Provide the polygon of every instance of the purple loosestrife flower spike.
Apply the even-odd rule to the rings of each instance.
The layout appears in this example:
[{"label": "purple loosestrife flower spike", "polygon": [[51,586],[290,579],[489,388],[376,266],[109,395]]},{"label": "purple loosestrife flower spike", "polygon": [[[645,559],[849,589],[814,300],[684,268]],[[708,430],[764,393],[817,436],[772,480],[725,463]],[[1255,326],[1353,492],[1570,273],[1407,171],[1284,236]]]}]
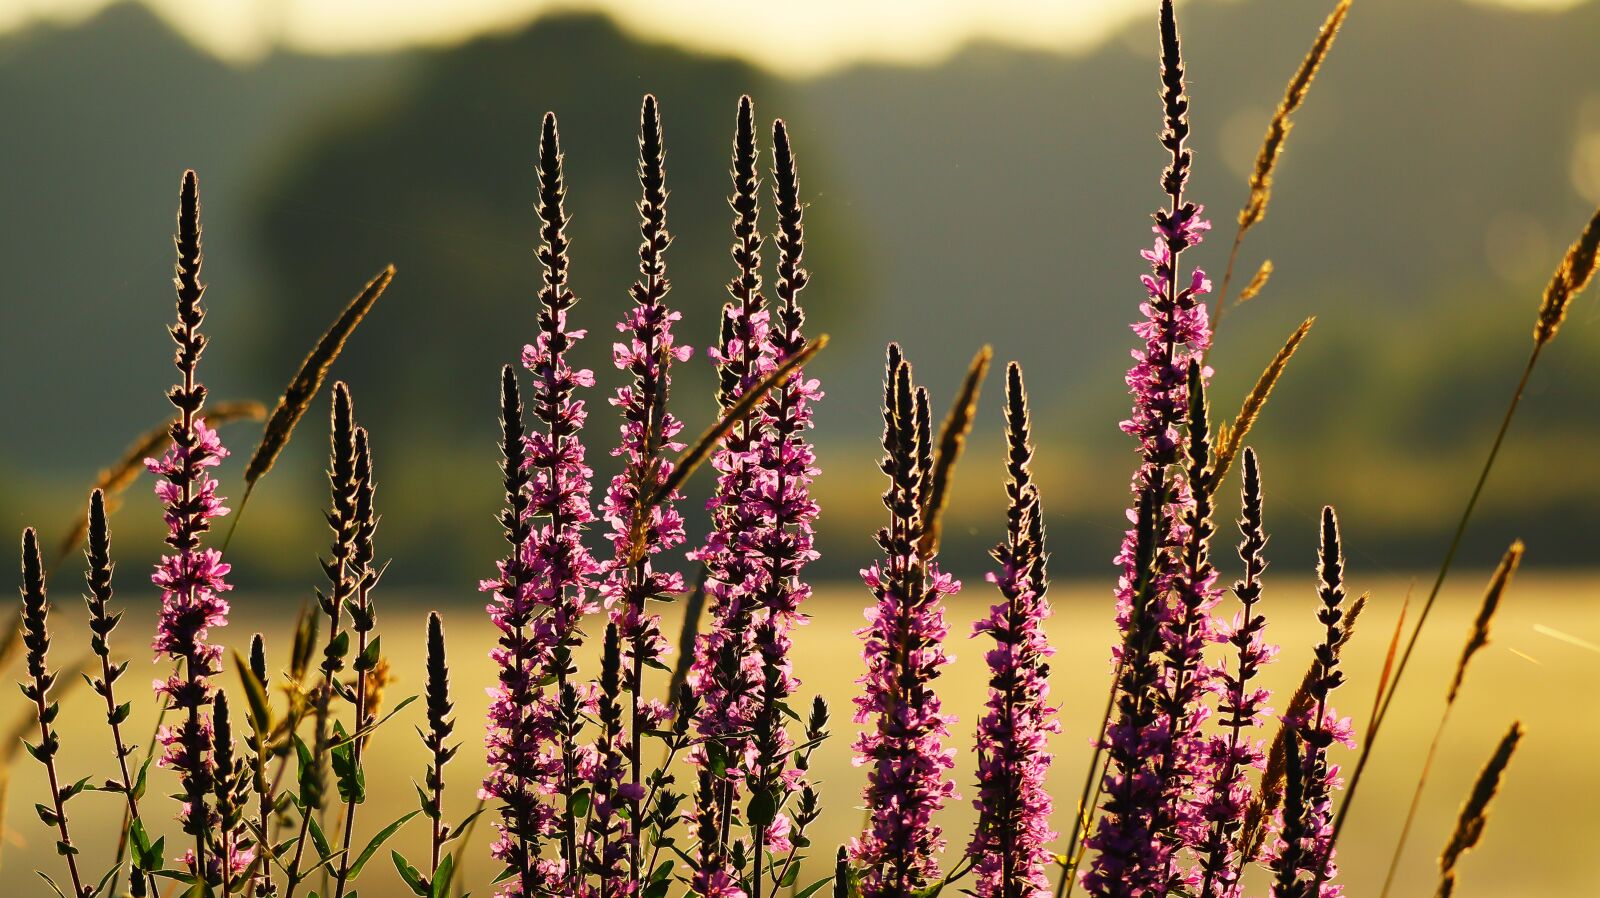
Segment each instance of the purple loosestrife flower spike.
[{"label": "purple loosestrife flower spike", "polygon": [[67,801],[82,790],[82,784],[63,787],[55,761],[62,742],[53,724],[59,712],[59,705],[50,699],[50,691],[56,678],[48,669],[48,652],[51,639],[48,628],[49,609],[45,576],[37,535],[32,527],[23,531],[21,555],[22,640],[25,648],[28,679],[20,684],[23,696],[35,705],[40,740],[37,745],[25,744],[29,752],[45,767],[51,796],[51,805],[37,807],[42,822],[57,829],[57,850],[67,861],[74,898],[88,898],[93,892],[83,884],[77,864],[78,849],[72,845],[66,811]]},{"label": "purple loosestrife flower spike", "polygon": [[1039,493],[1029,469],[1032,457],[1027,399],[1020,367],[1014,362],[1007,368],[1007,538],[990,552],[1001,568],[986,578],[998,588],[1002,598],[974,628],[974,633],[992,637],[995,646],[986,653],[990,690],[985,713],[977,728],[978,793],[974,803],[980,817],[968,854],[973,859],[978,881],[974,892],[982,898],[1047,898],[1049,845],[1056,837],[1048,822],[1053,804],[1045,783],[1052,758],[1046,742],[1060,727],[1049,699],[1049,657],[1054,654],[1043,628],[1052,611],[1045,593],[1045,558]]},{"label": "purple loosestrife flower spike", "polygon": [[1211,712],[1201,701],[1214,684],[1216,670],[1205,662],[1205,646],[1218,640],[1213,611],[1221,595],[1210,556],[1210,539],[1214,532],[1212,496],[1214,473],[1205,387],[1200,360],[1192,357],[1188,363],[1188,413],[1183,476],[1191,497],[1182,513],[1183,542],[1177,549],[1177,566],[1170,581],[1172,596],[1162,630],[1164,666],[1158,689],[1158,708],[1167,720],[1167,742],[1161,749],[1158,771],[1164,794],[1155,819],[1155,832],[1168,843],[1163,892],[1193,891],[1201,877],[1197,870],[1178,871],[1175,862],[1179,845],[1196,845],[1203,840],[1208,820],[1195,786],[1210,779],[1212,757],[1203,727]]},{"label": "purple loosestrife flower spike", "polygon": [[[523,351],[523,364],[532,373],[531,412],[538,425],[524,435],[512,377],[503,379],[502,405],[507,507],[502,519],[511,551],[495,577],[480,586],[493,595],[488,614],[502,634],[492,655],[501,672],[492,694],[487,742],[490,770],[480,794],[503,803],[493,853],[514,874],[501,885],[501,896],[570,891],[581,866],[571,805],[585,761],[570,737],[593,702],[576,691],[569,651],[578,643],[580,618],[598,607],[590,595],[599,567],[581,540],[593,516],[590,499],[592,476],[579,435],[587,417],[583,401],[574,397],[576,388],[594,386],[592,371],[571,367],[567,352],[586,332],[570,327],[568,316],[577,299],[568,284],[569,259],[560,144],[556,116],[546,113],[542,126],[538,164],[542,286],[539,296],[538,335]],[[540,859],[539,842],[560,832],[560,859]],[[546,678],[553,680],[553,692],[540,684]]]},{"label": "purple loosestrife flower spike", "polygon": [[1207,828],[1203,842],[1197,848],[1201,870],[1200,898],[1238,898],[1244,862],[1238,843],[1251,794],[1248,773],[1264,769],[1266,758],[1263,740],[1257,734],[1268,712],[1269,691],[1253,684],[1261,668],[1275,658],[1278,649],[1263,638],[1267,619],[1257,610],[1262,591],[1261,579],[1267,564],[1263,553],[1268,539],[1263,522],[1263,491],[1258,461],[1254,450],[1246,447],[1243,458],[1242,512],[1238,525],[1242,540],[1237,548],[1244,575],[1231,587],[1241,607],[1231,623],[1219,625],[1218,639],[1235,651],[1235,669],[1219,671],[1218,723],[1224,731],[1211,740],[1212,775],[1201,800]]},{"label": "purple loosestrife flower spike", "polygon": [[[1202,356],[1211,339],[1207,311],[1200,299],[1212,289],[1202,270],[1195,269],[1182,287],[1181,253],[1199,243],[1210,225],[1182,195],[1194,155],[1185,143],[1190,131],[1181,47],[1171,0],[1163,0],[1160,17],[1163,129],[1160,141],[1171,157],[1160,181],[1169,203],[1154,215],[1155,246],[1142,252],[1152,271],[1140,279],[1147,294],[1133,332],[1143,341],[1126,378],[1134,402],[1131,416],[1121,424],[1122,430],[1138,440],[1141,464],[1132,481],[1135,504],[1128,517],[1137,524],[1127,532],[1116,560],[1122,570],[1117,589],[1118,619],[1124,641],[1114,654],[1122,688],[1155,689],[1171,679],[1149,655],[1167,648],[1160,636],[1175,637],[1186,646],[1193,644],[1187,634],[1201,622],[1178,621],[1186,604],[1170,600],[1177,589],[1196,488],[1179,465],[1179,427],[1189,407],[1189,362]],[[1190,814],[1173,803],[1173,795],[1161,782],[1162,768],[1170,766],[1168,711],[1182,704],[1190,689],[1185,682],[1181,695],[1169,695],[1164,708],[1149,706],[1154,696],[1129,696],[1119,702],[1106,739],[1111,765],[1106,777],[1106,814],[1086,844],[1099,852],[1083,881],[1091,895],[1128,896],[1159,891],[1170,876],[1179,820]],[[1148,506],[1154,517],[1145,526],[1157,542],[1141,548],[1139,520]],[[1186,753],[1193,740],[1180,739],[1172,750]],[[1201,366],[1200,379],[1210,374]]]},{"label": "purple loosestrife flower spike", "polygon": [[641,752],[643,732],[660,728],[670,717],[670,710],[659,701],[647,701],[643,695],[643,672],[646,667],[662,668],[669,647],[661,631],[659,615],[649,610],[649,603],[686,590],[681,573],[654,570],[651,557],[680,545],[685,539],[683,520],[674,506],[675,494],[656,504],[645,501],[671,474],[672,464],[662,458],[664,450],[681,451],[685,447],[675,439],[684,425],[667,411],[671,361],[687,361],[692,349],[675,344],[671,325],[682,316],[666,307],[665,298],[670,289],[664,256],[672,238],[667,229],[663,134],[656,97],[646,95],[641,111],[638,174],[643,196],[637,206],[640,217],[639,277],[629,291],[634,305],[617,327],[625,339],[613,345],[614,364],[631,377],[631,383],[618,389],[611,403],[622,411],[621,441],[612,454],[623,459],[623,470],[614,477],[601,506],[614,550],[600,590],[623,642],[625,691],[630,695],[628,758],[629,778],[622,797],[628,811],[624,824],[630,872],[637,878],[642,860],[638,828],[644,794]]},{"label": "purple loosestrife flower spike", "polygon": [[938,875],[936,855],[944,848],[944,838],[933,817],[955,793],[947,772],[954,766],[954,751],[943,744],[955,719],[943,713],[931,685],[949,659],[941,645],[948,632],[942,602],[961,585],[918,552],[924,525],[921,515],[929,468],[929,425],[927,391],[913,388],[910,367],[897,346],[890,345],[886,378],[882,469],[891,482],[882,497],[891,521],[875,537],[886,558],[861,573],[876,602],[866,613],[867,626],[859,630],[867,672],[859,681],[864,690],[856,699],[855,722],[867,725],[854,744],[857,765],[870,767],[864,797],[870,816],[866,831],[850,843],[851,858],[862,868],[861,891],[864,898],[910,898]]},{"label": "purple loosestrife flower spike", "polygon": [[[757,504],[746,500],[756,476],[757,445],[764,418],[758,413],[736,424],[710,457],[718,476],[712,498],[706,503],[712,525],[704,544],[690,556],[706,566],[710,616],[708,630],[697,638],[688,682],[701,703],[695,729],[704,742],[691,756],[692,762],[727,769],[709,794],[718,807],[713,811],[721,822],[718,838],[725,843],[708,858],[729,858],[728,837],[746,766],[750,729],[755,719],[762,682],[761,663],[753,646],[751,621],[756,600],[750,589],[762,574],[758,558],[740,543],[761,526]],[[761,290],[758,161],[753,106],[748,95],[739,100],[733,144],[729,205],[733,213],[731,254],[737,271],[726,286],[731,300],[722,307],[719,344],[711,353],[718,375],[717,401],[724,413],[773,367],[768,313]]]},{"label": "purple loosestrife flower spike", "polygon": [[1348,613],[1344,607],[1344,562],[1336,513],[1331,507],[1323,508],[1319,551],[1318,620],[1324,627],[1324,637],[1314,650],[1314,664],[1307,688],[1309,707],[1302,713],[1292,713],[1285,718],[1302,749],[1298,771],[1292,757],[1288,768],[1298,774],[1300,801],[1291,805],[1286,794],[1279,844],[1270,865],[1275,874],[1272,898],[1338,898],[1343,888],[1331,881],[1338,875],[1333,854],[1333,793],[1343,786],[1339,767],[1329,762],[1328,751],[1335,742],[1352,749],[1355,745],[1350,718],[1340,718],[1329,701],[1332,692],[1344,681],[1339,652],[1348,637]]},{"label": "purple loosestrife flower spike", "polygon": [[[742,537],[737,547],[751,560],[746,567],[753,574],[743,587],[758,623],[753,636],[762,675],[751,776],[765,812],[750,814],[758,869],[766,869],[763,852],[790,853],[815,811],[806,808],[807,795],[815,799],[802,769],[811,748],[795,753],[784,725],[787,702],[800,686],[791,666],[792,629],[805,620],[801,607],[812,591],[802,577],[805,565],[819,557],[814,547],[814,524],[820,509],[809,492],[817,471],[815,450],[805,436],[812,426],[812,404],[822,397],[818,381],[798,370],[768,395],[760,411],[749,489],[739,500],[757,526]],[[774,122],[773,196],[777,212],[777,319],[768,330],[769,357],[778,364],[806,348],[805,315],[798,296],[811,279],[803,265],[804,227],[797,164],[785,123]],[[795,817],[783,812],[785,795],[802,796]],[[753,898],[761,897],[763,884],[759,875],[753,878]],[[783,876],[781,869],[775,877],[774,895]]]},{"label": "purple loosestrife flower spike", "polygon": [[168,399],[179,413],[171,428],[172,445],[161,458],[146,458],[145,465],[158,478],[155,490],[169,531],[165,541],[173,553],[162,556],[151,579],[163,596],[153,650],[181,664],[182,670],[155,687],[184,718],[176,725],[163,727],[157,737],[165,750],[159,764],[179,772],[187,801],[181,815],[185,832],[195,838],[193,853],[184,860],[196,876],[210,876],[205,860],[207,838],[215,822],[207,801],[213,785],[210,709],[213,691],[209,678],[218,673],[221,647],[208,643],[209,629],[226,625],[229,605],[222,595],[230,588],[224,579],[230,570],[218,550],[200,548],[212,519],[227,514],[210,471],[228,455],[215,431],[207,427],[201,414],[207,390],[197,379],[196,368],[208,340],[199,330],[205,316],[202,304],[200,207],[196,175],[191,171],[183,175],[178,220],[176,282],[177,323],[168,329],[176,346],[175,361],[181,380],[168,391]]}]

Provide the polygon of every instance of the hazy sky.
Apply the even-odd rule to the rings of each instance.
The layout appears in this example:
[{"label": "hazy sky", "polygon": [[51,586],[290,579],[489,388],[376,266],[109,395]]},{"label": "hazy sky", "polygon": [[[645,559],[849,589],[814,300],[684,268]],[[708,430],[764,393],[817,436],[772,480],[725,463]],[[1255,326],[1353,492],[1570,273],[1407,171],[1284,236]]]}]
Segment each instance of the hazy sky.
[{"label": "hazy sky", "polygon": [[[325,52],[453,42],[474,34],[519,25],[553,8],[606,10],[635,33],[692,47],[736,53],[789,72],[814,72],[861,59],[919,61],[934,57],[978,36],[1037,47],[1070,48],[1092,43],[1132,15],[1150,10],[1151,0],[701,0],[201,0],[145,0],[195,40],[226,56],[249,59],[277,41],[302,50]],[[105,6],[113,0],[0,0],[0,31],[37,19],[72,21]],[[1480,2],[1529,7],[1567,7],[1585,0],[1476,0]]]}]

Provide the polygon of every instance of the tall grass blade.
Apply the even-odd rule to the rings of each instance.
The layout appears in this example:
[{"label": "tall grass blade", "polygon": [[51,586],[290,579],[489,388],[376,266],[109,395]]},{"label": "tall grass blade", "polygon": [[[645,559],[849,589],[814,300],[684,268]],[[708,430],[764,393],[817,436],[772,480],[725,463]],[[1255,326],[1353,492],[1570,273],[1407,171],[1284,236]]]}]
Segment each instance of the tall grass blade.
[{"label": "tall grass blade", "polygon": [[[173,419],[169,419],[145,432],[129,446],[117,461],[99,472],[89,492],[97,489],[103,492],[107,500],[108,513],[114,511],[119,504],[111,500],[126,490],[144,470],[144,459],[158,454],[170,439]],[[251,400],[209,403],[204,416],[206,421],[212,427],[240,420],[260,421],[267,412],[261,403]],[[51,563],[52,571],[68,556],[80,547],[87,533],[87,500],[82,511],[56,548]]]},{"label": "tall grass blade", "polygon": [[[1340,0],[1321,27],[1311,47],[1287,85],[1283,98],[1269,123],[1249,179],[1249,197],[1238,215],[1238,225],[1217,297],[1213,337],[1228,308],[1227,296],[1238,254],[1246,233],[1264,218],[1272,192],[1273,176],[1288,135],[1293,126],[1292,116],[1305,102],[1313,81],[1341,28],[1352,0]],[[1241,293],[1239,304],[1250,298]],[[1257,278],[1265,281],[1259,271]],[[1270,266],[1264,269],[1270,275]]]},{"label": "tall grass blade", "polygon": [[1241,291],[1235,305],[1241,305],[1255,298],[1267,284],[1274,271],[1273,263],[1269,260],[1264,260],[1253,277]]}]

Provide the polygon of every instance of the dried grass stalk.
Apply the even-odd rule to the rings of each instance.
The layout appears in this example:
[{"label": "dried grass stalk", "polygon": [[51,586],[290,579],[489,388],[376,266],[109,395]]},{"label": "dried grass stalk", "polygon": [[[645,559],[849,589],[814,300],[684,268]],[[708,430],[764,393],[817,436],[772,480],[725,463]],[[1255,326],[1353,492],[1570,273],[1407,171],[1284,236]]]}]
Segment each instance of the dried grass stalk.
[{"label": "dried grass stalk", "polygon": [[931,478],[922,513],[925,529],[918,547],[923,557],[931,557],[937,550],[940,541],[942,515],[948,503],[950,482],[955,465],[964,450],[975,416],[981,389],[992,360],[992,347],[986,344],[973,357],[959,393],[941,426]]},{"label": "dried grass stalk", "polygon": [[1341,0],[1325,21],[1310,49],[1286,87],[1285,95],[1269,124],[1249,181],[1250,191],[1249,200],[1238,216],[1240,235],[1263,218],[1271,195],[1273,173],[1285,141],[1293,126],[1292,116],[1303,104],[1315,77],[1341,27],[1349,9],[1351,0]]},{"label": "dried grass stalk", "polygon": [[1270,259],[1262,262],[1256,273],[1245,287],[1241,291],[1235,304],[1242,304],[1255,298],[1266,285],[1274,271],[1273,264]]},{"label": "dried grass stalk", "polygon": [[1497,792],[1505,771],[1525,732],[1519,721],[1514,721],[1489,761],[1480,773],[1460,813],[1456,827],[1439,860],[1441,880],[1436,894],[1437,898],[1448,898],[1453,894],[1456,878],[1456,868],[1463,854],[1477,845],[1480,840],[1488,818],[1488,806]]},{"label": "dried grass stalk", "polygon": [[1480,650],[1488,644],[1490,625],[1505,590],[1520,564],[1525,548],[1521,540],[1513,542],[1497,567],[1487,588],[1471,632],[1457,665],[1447,697],[1447,704],[1452,704],[1457,696],[1470,660]]},{"label": "dried grass stalk", "polygon": [[1213,483],[1221,484],[1244,442],[1288,364],[1316,320],[1314,316],[1305,320],[1291,335],[1260,376],[1243,403],[1232,425],[1219,427],[1217,440],[1218,448]]},{"label": "dried grass stalk", "polygon": [[[108,512],[114,511],[119,503],[111,501],[130,486],[144,469],[143,459],[156,455],[171,438],[172,418],[143,433],[113,465],[100,471],[90,491],[99,490],[106,496]],[[207,408],[203,418],[212,427],[239,420],[261,421],[267,413],[262,403],[250,400],[211,403]],[[51,563],[52,570],[81,545],[87,533],[87,503],[57,547]]]},{"label": "dried grass stalk", "polygon": [[348,339],[390,283],[396,269],[391,265],[378,274],[345,308],[308,354],[280,397],[265,428],[261,439],[247,464],[244,476],[247,491],[241,507],[257,481],[271,470],[276,460],[288,443],[295,427],[310,406],[323,383],[329,370],[340,354]]},{"label": "dried grass stalk", "polygon": [[650,495],[644,504],[647,508],[656,505],[679,488],[735,425],[751,413],[771,390],[783,384],[794,371],[804,365],[829,343],[829,336],[824,333],[809,343],[802,349],[782,361],[772,371],[743,394],[724,412],[720,419],[703,433],[678,459],[671,474]]},{"label": "dried grass stalk", "polygon": [[1585,229],[1569,249],[1546,288],[1538,315],[1534,336],[1536,345],[1543,346],[1555,338],[1565,318],[1572,299],[1583,290],[1593,275],[1596,267],[1596,257],[1600,250],[1600,210],[1597,210]]},{"label": "dried grass stalk", "polygon": [[1451,680],[1444,709],[1437,724],[1419,774],[1407,812],[1393,852],[1380,897],[1384,898],[1389,894],[1401,863],[1409,835],[1420,807],[1421,800],[1468,666],[1473,656],[1488,643],[1490,626],[1503,594],[1518,566],[1525,550],[1520,540],[1511,545],[1494,572]]}]

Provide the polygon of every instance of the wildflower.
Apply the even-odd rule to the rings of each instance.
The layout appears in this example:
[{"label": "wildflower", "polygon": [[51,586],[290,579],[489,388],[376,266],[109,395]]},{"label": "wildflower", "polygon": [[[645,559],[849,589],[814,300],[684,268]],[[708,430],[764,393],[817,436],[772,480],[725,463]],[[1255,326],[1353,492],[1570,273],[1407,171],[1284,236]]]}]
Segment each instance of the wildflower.
[{"label": "wildflower", "polygon": [[[1144,341],[1126,378],[1134,402],[1132,414],[1120,427],[1139,442],[1140,466],[1132,482],[1136,508],[1128,516],[1137,525],[1127,532],[1116,561],[1122,568],[1116,592],[1123,643],[1114,653],[1121,692],[1155,691],[1165,682],[1182,687],[1163,696],[1127,693],[1117,706],[1118,719],[1108,727],[1105,743],[1112,764],[1106,775],[1104,814],[1095,833],[1085,843],[1099,852],[1083,881],[1092,895],[1133,896],[1168,887],[1180,833],[1191,816],[1169,782],[1191,775],[1192,739],[1180,738],[1202,714],[1196,701],[1203,678],[1193,659],[1205,637],[1203,611],[1211,600],[1211,583],[1196,570],[1180,584],[1195,506],[1194,485],[1179,467],[1180,428],[1190,404],[1190,363],[1199,360],[1210,341],[1207,311],[1200,299],[1212,289],[1203,271],[1195,268],[1184,287],[1180,263],[1181,253],[1199,243],[1210,226],[1199,207],[1182,197],[1194,154],[1185,144],[1190,130],[1180,41],[1170,0],[1163,0],[1160,17],[1163,120],[1161,142],[1171,157],[1160,181],[1170,203],[1155,214],[1154,247],[1141,253],[1152,269],[1140,279],[1147,295],[1132,331]],[[1177,662],[1164,671],[1156,653],[1176,651]],[[1210,372],[1199,365],[1197,382]],[[1188,600],[1172,601],[1179,593],[1188,593]],[[1181,766],[1175,778],[1163,774]]]},{"label": "wildflower", "polygon": [[985,656],[990,673],[987,713],[977,725],[978,793],[974,801],[980,817],[968,854],[973,858],[977,877],[976,893],[984,898],[1040,898],[1050,893],[1046,871],[1055,834],[1049,824],[1052,802],[1045,782],[1052,758],[1046,742],[1060,728],[1049,700],[1048,659],[1054,653],[1043,628],[1052,611],[1044,590],[1046,582],[1041,500],[1029,468],[1033,450],[1030,442],[1027,401],[1020,367],[1014,363],[1007,368],[1008,511],[1006,539],[991,551],[1001,570],[987,576],[1003,597],[974,628],[975,635],[989,635],[995,643]]},{"label": "wildflower", "polygon": [[196,368],[208,340],[199,330],[205,316],[202,306],[200,209],[196,176],[191,170],[183,175],[177,233],[177,323],[169,329],[177,348],[175,358],[181,381],[168,391],[168,399],[179,413],[171,428],[172,445],[159,459],[147,458],[144,465],[158,478],[155,491],[163,506],[168,532],[165,542],[173,551],[159,560],[151,580],[161,592],[161,608],[152,649],[181,664],[182,670],[154,687],[181,716],[179,723],[162,727],[157,737],[164,749],[159,763],[180,773],[186,802],[180,816],[186,833],[196,838],[188,863],[195,876],[209,877],[205,859],[207,839],[215,823],[208,801],[213,785],[210,707],[215,694],[208,678],[220,672],[221,647],[208,642],[210,628],[226,625],[230,605],[222,596],[230,588],[224,579],[231,569],[218,550],[200,547],[213,519],[229,513],[216,493],[218,483],[209,473],[228,453],[201,415],[207,392],[196,376]]},{"label": "wildflower", "polygon": [[890,344],[886,378],[882,469],[891,480],[883,498],[891,522],[876,534],[886,558],[861,573],[876,602],[866,613],[868,625],[858,631],[868,672],[858,680],[864,689],[856,699],[855,722],[868,725],[855,742],[855,764],[871,767],[864,795],[870,818],[865,832],[850,843],[850,855],[864,870],[860,885],[863,898],[903,898],[917,892],[938,874],[936,856],[946,844],[932,816],[956,793],[947,773],[954,765],[954,751],[943,744],[955,719],[944,714],[931,684],[949,659],[941,644],[948,633],[941,602],[961,586],[919,551],[925,486],[932,466],[928,396],[924,389],[913,390],[910,367],[896,345]]},{"label": "wildflower", "polygon": [[684,425],[667,411],[671,361],[687,361],[692,349],[675,344],[671,325],[682,317],[664,303],[671,286],[666,274],[665,252],[672,239],[667,229],[664,151],[659,110],[655,97],[646,95],[641,113],[638,173],[643,195],[638,207],[641,220],[640,275],[630,291],[634,306],[617,326],[627,339],[612,346],[615,366],[631,376],[631,383],[619,388],[611,403],[622,410],[621,441],[612,454],[623,458],[623,470],[614,477],[601,506],[614,550],[600,590],[621,638],[624,664],[623,687],[630,695],[630,741],[625,751],[629,769],[626,835],[631,870],[637,872],[641,861],[636,822],[641,819],[638,800],[642,795],[641,733],[666,723],[666,710],[643,699],[643,669],[662,666],[669,646],[661,632],[659,615],[649,611],[648,603],[685,590],[682,574],[655,570],[651,557],[680,545],[685,539],[683,520],[674,507],[675,494],[658,503],[646,500],[672,474],[672,464],[662,459],[663,451],[684,449],[675,439]]},{"label": "wildflower", "polygon": [[1330,695],[1345,679],[1340,666],[1340,650],[1348,637],[1351,614],[1344,609],[1343,558],[1336,514],[1331,507],[1323,508],[1319,552],[1318,618],[1326,633],[1314,651],[1315,662],[1308,679],[1306,693],[1309,701],[1284,716],[1303,752],[1289,767],[1297,774],[1297,802],[1285,802],[1281,835],[1276,855],[1270,862],[1275,875],[1273,898],[1338,898],[1343,888],[1331,882],[1337,874],[1333,851],[1333,793],[1343,787],[1339,766],[1329,763],[1328,750],[1335,743],[1354,749],[1355,743],[1350,718],[1340,718],[1329,701]]},{"label": "wildflower", "polygon": [[[546,114],[541,134],[539,168],[540,261],[544,271],[537,338],[523,350],[523,363],[533,374],[532,412],[543,429],[524,434],[513,374],[503,376],[502,405],[507,508],[501,519],[512,551],[499,567],[499,576],[481,584],[493,596],[488,612],[501,635],[491,656],[500,668],[499,683],[491,692],[490,728],[486,738],[490,768],[480,794],[504,803],[492,854],[515,874],[501,885],[501,895],[524,895],[560,887],[548,881],[572,875],[578,868],[571,811],[560,818],[562,862],[551,866],[536,863],[539,841],[558,829],[555,795],[572,799],[579,765],[576,748],[558,733],[571,731],[585,709],[568,680],[572,672],[569,654],[582,616],[597,607],[589,594],[599,567],[582,543],[582,533],[594,516],[589,503],[592,476],[579,435],[587,417],[583,401],[574,397],[575,388],[593,386],[593,372],[570,367],[567,351],[586,332],[569,327],[568,313],[578,299],[568,286],[568,250],[559,136],[555,116]],[[537,685],[547,671],[555,679],[553,693]]]},{"label": "wildflower", "polygon": [[[704,750],[725,758],[729,774],[714,794],[725,810],[734,807],[748,741],[729,734],[747,732],[755,717],[760,684],[760,663],[750,642],[750,620],[754,612],[751,585],[761,575],[756,557],[741,549],[741,536],[755,532],[761,521],[758,507],[745,499],[755,477],[754,460],[761,422],[759,415],[737,423],[712,455],[711,464],[718,474],[714,495],[706,505],[713,525],[704,545],[690,556],[706,565],[711,624],[696,642],[696,655],[688,680],[702,704],[696,728],[708,741]],[[733,148],[731,207],[734,211],[732,256],[738,270],[727,286],[731,301],[723,306],[719,344],[712,352],[719,379],[717,399],[724,413],[772,368],[768,314],[761,290],[757,152],[752,102],[747,96],[740,99]]]},{"label": "wildflower", "polygon": [[[808,489],[817,473],[815,452],[805,435],[812,426],[812,403],[822,397],[818,381],[798,370],[768,395],[761,409],[748,491],[739,499],[758,525],[741,536],[738,548],[750,559],[753,576],[744,584],[755,623],[753,642],[761,673],[749,774],[755,791],[750,819],[759,870],[767,867],[761,852],[787,853],[790,837],[802,837],[808,815],[804,806],[808,788],[803,767],[811,749],[794,752],[784,724],[787,701],[800,687],[790,661],[791,631],[805,620],[801,607],[812,592],[802,577],[804,566],[817,558],[813,528],[819,509]],[[803,211],[798,198],[798,170],[786,126],[781,120],[774,122],[774,196],[778,216],[777,320],[768,331],[771,359],[780,364],[806,348],[799,294],[810,281],[802,262],[804,249]],[[782,810],[790,793],[802,796],[797,818]],[[783,878],[781,870],[775,876],[774,892]],[[754,894],[762,894],[758,876]]]},{"label": "wildflower", "polygon": [[1267,540],[1262,518],[1263,492],[1258,461],[1252,448],[1244,451],[1242,502],[1238,555],[1244,567],[1243,577],[1232,586],[1241,608],[1230,623],[1219,624],[1217,638],[1236,652],[1236,668],[1219,672],[1219,723],[1224,733],[1213,737],[1210,744],[1213,776],[1205,788],[1202,806],[1209,829],[1197,848],[1201,870],[1200,898],[1237,898],[1243,861],[1238,857],[1238,840],[1251,794],[1247,773],[1264,768],[1266,757],[1262,740],[1254,735],[1268,713],[1269,691],[1252,684],[1261,667],[1273,660],[1278,648],[1266,642],[1264,635],[1266,620],[1256,609],[1262,593],[1261,577],[1267,566],[1263,553]]},{"label": "wildflower", "polygon": [[49,608],[44,569],[36,532],[28,527],[22,535],[21,565],[22,581],[21,635],[26,652],[27,679],[19,685],[24,697],[34,704],[40,743],[27,746],[31,755],[41,762],[47,774],[51,797],[51,806],[36,805],[41,821],[56,828],[57,834],[56,851],[66,860],[75,897],[90,895],[90,890],[84,886],[78,867],[78,849],[72,845],[66,808],[68,800],[83,790],[84,783],[64,785],[55,761],[61,746],[61,739],[53,724],[60,706],[49,697],[57,675],[49,673],[48,652],[51,639],[48,627]]}]

